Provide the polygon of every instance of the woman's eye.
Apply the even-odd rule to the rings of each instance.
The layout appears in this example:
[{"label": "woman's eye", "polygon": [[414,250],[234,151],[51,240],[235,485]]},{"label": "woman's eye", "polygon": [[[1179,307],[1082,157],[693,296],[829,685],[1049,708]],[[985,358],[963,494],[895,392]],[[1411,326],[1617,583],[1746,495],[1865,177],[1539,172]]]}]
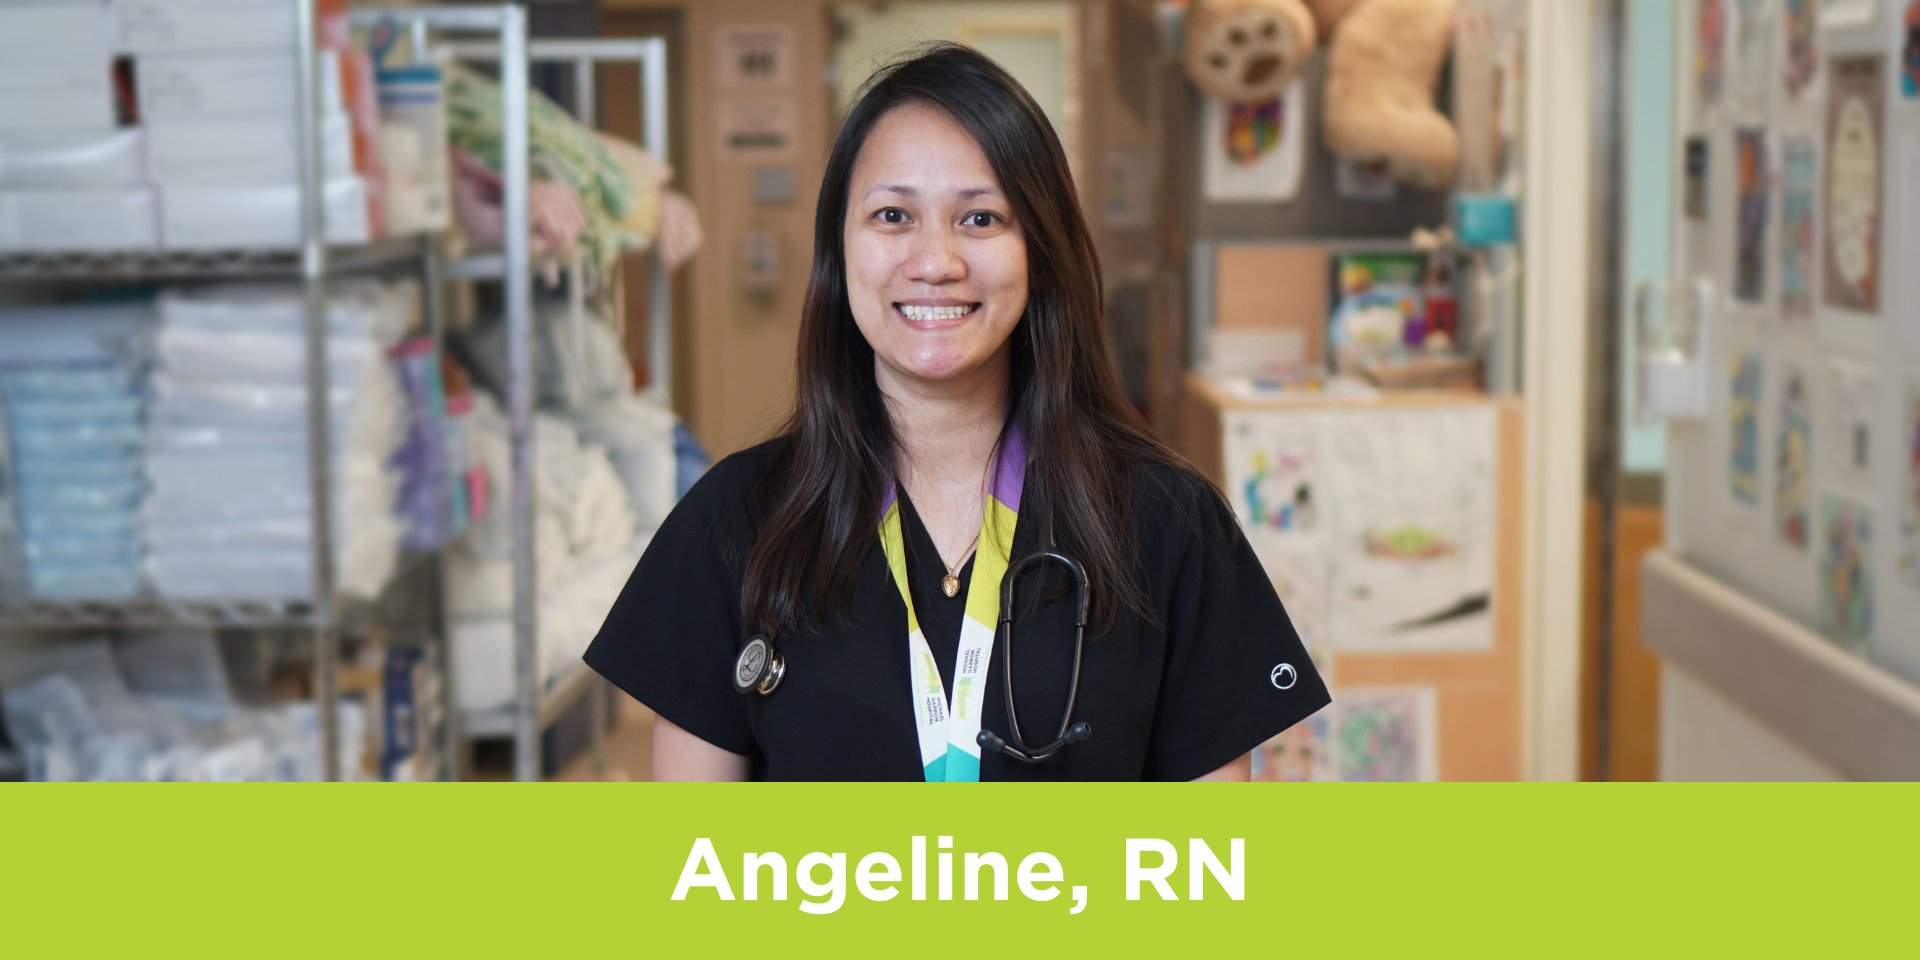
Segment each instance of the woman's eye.
[{"label": "woman's eye", "polygon": [[908,220],[904,212],[897,208],[886,208],[878,214],[883,223],[895,225],[904,223]]},{"label": "woman's eye", "polygon": [[965,221],[967,225],[978,228],[985,228],[993,226],[998,219],[996,215],[988,212],[977,212],[968,216]]}]

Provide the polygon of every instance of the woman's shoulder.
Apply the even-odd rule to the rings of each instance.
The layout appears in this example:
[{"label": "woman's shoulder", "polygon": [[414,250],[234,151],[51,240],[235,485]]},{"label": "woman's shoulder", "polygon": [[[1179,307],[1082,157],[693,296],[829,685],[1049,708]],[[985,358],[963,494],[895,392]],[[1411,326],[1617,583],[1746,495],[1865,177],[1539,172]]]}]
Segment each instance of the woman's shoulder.
[{"label": "woman's shoulder", "polygon": [[686,494],[686,499],[700,497],[738,504],[741,497],[749,497],[765,483],[769,473],[784,456],[789,438],[777,437],[726,456],[711,466]]},{"label": "woman's shoulder", "polygon": [[1155,460],[1143,463],[1137,468],[1133,500],[1134,522],[1141,534],[1164,549],[1197,537],[1212,538],[1219,536],[1223,528],[1232,525],[1231,509],[1217,487],[1195,468],[1184,461],[1167,462]]},{"label": "woman's shoulder", "polygon": [[663,529],[687,535],[715,536],[738,549],[741,543],[750,544],[766,499],[769,473],[777,469],[786,448],[784,438],[776,438],[724,457],[710,467],[679,501]]}]

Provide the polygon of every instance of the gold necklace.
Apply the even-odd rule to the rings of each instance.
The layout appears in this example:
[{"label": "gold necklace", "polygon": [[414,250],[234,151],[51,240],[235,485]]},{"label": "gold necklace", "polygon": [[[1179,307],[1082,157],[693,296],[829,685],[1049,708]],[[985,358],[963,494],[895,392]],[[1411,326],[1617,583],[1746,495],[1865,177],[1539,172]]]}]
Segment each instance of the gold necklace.
[{"label": "gold necklace", "polygon": [[947,573],[942,582],[942,588],[945,596],[951,598],[956,596],[959,588],[959,581],[957,577],[957,569],[965,564],[977,545],[980,534],[978,530],[969,545],[969,546],[957,563],[947,567]]}]

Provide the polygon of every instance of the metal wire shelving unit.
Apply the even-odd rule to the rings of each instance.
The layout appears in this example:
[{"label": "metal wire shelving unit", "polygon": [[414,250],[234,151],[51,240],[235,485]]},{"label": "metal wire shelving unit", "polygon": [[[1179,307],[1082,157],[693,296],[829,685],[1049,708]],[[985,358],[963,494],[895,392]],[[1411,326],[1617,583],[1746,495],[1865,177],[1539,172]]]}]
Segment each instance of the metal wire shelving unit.
[{"label": "metal wire shelving unit", "polygon": [[[300,133],[301,241],[297,249],[0,253],[0,283],[128,283],[177,280],[298,279],[303,290],[313,582],[309,596],[271,600],[185,600],[145,596],[126,600],[24,600],[0,602],[0,630],[116,629],[177,626],[298,630],[311,634],[314,657],[313,688],[319,711],[322,778],[340,780],[338,712],[342,600],[337,596],[331,487],[326,301],[331,281],[353,274],[411,268],[422,278],[423,311],[437,351],[444,329],[443,281],[496,279],[504,286],[511,480],[506,503],[511,512],[515,696],[510,725],[489,718],[473,734],[512,733],[516,780],[539,779],[541,729],[581,696],[590,693],[602,707],[605,684],[582,666],[541,691],[536,668],[537,598],[533,548],[532,337],[534,261],[529,238],[529,70],[534,61],[572,63],[583,122],[594,124],[595,65],[606,62],[637,63],[641,73],[644,147],[658,157],[667,156],[666,44],[662,39],[529,41],[525,9],[516,5],[352,9],[352,26],[369,28],[388,18],[406,27],[417,62],[425,62],[436,39],[457,58],[497,63],[502,98],[503,247],[443,264],[430,237],[408,237],[355,246],[331,246],[324,241],[319,32],[314,0],[293,0],[296,10],[297,125]],[[670,403],[670,283],[656,257],[649,301],[649,395]],[[451,641],[443,615],[434,623],[443,651],[446,773],[452,777],[462,737],[453,680]],[[597,710],[594,731],[596,752],[602,731]]]}]

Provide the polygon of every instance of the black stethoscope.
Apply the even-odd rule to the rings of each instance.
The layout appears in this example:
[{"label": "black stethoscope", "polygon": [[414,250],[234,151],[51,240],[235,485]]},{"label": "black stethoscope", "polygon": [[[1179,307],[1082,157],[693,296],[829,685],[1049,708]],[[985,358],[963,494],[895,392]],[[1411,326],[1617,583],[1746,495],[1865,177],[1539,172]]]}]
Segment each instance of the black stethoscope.
[{"label": "black stethoscope", "polygon": [[[996,633],[1003,665],[1004,692],[1012,742],[982,728],[975,740],[984,751],[994,751],[1024,762],[1039,763],[1051,758],[1067,745],[1089,739],[1093,730],[1088,722],[1072,720],[1080,678],[1088,607],[1088,579],[1080,563],[1059,552],[1043,550],[1031,553],[1014,563],[1003,577],[1000,618]],[[1024,736],[1017,715],[1013,687],[1011,644],[1014,623],[1013,596],[1018,580],[1032,568],[1049,560],[1066,566],[1075,577],[1076,607],[1073,667],[1065,707],[1055,739],[1037,748],[1030,745]],[[778,688],[787,670],[784,655],[763,634],[750,637],[736,661],[733,682],[736,691],[744,695],[755,693],[770,695]]]}]

